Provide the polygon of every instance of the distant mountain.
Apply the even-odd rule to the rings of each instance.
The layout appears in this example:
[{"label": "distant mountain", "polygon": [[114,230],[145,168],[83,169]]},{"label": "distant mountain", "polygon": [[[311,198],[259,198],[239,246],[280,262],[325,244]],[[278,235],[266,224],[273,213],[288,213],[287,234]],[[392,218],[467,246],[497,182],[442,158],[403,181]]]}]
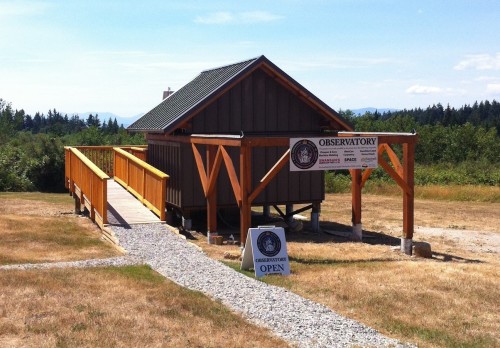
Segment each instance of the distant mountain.
[{"label": "distant mountain", "polygon": [[381,114],[382,114],[385,112],[392,112],[397,111],[400,109],[386,108],[381,108],[368,107],[364,108],[356,109],[351,109],[352,112],[357,115],[363,115],[367,112],[369,112],[373,113],[376,111]]},{"label": "distant mountain", "polygon": [[118,125],[122,125],[126,128],[142,116],[145,114],[143,113],[131,117],[127,117],[119,116],[113,113],[109,112],[94,112],[88,111],[90,112],[77,113],[77,114],[80,118],[81,119],[86,120],[90,114],[94,115],[98,114],[98,116],[101,122],[105,121],[107,122],[110,117],[113,121],[116,117]]}]

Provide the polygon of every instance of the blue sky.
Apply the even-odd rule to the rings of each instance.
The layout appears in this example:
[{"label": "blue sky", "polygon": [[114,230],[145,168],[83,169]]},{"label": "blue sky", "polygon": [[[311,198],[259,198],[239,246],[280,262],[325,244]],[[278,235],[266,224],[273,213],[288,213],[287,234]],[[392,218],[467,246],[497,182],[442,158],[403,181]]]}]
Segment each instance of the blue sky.
[{"label": "blue sky", "polygon": [[149,110],[160,102],[163,90],[180,88],[203,70],[264,55],[334,109],[353,109],[365,107],[392,108],[426,107],[439,102],[457,107],[479,100],[500,100],[500,0],[427,0],[413,1],[391,0],[370,1],[366,0],[312,0],[192,1],[188,0],[94,1],[0,1],[0,97],[31,114],[53,108],[69,113],[90,111],[111,112],[121,116],[132,116]]}]

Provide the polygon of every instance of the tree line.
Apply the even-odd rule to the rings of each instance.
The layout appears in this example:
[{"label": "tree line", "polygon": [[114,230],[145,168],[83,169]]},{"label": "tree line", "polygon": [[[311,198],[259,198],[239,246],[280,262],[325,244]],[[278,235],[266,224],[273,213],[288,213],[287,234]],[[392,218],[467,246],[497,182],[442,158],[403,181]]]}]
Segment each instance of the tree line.
[{"label": "tree line", "polygon": [[34,116],[26,114],[24,110],[14,110],[9,103],[0,98],[0,191],[30,191],[59,192],[64,191],[64,146],[86,145],[91,146],[105,145],[144,144],[145,140],[142,134],[129,135],[122,125],[118,125],[116,118],[101,122],[98,115],[89,114],[87,118],[83,119],[76,115],[69,116],[61,113],[54,109],[50,110],[45,114],[37,112]]},{"label": "tree line", "polygon": [[[466,105],[458,109],[447,106],[444,110],[441,104],[430,106],[426,109],[421,108],[380,113],[376,112],[367,112],[363,115],[357,116],[350,110],[340,111],[340,114],[352,123],[357,131],[392,132],[416,132],[419,137],[415,150],[416,178],[416,184],[469,184],[500,185],[500,103],[494,100],[491,102],[487,101],[475,102],[472,106]],[[380,168],[374,175],[390,180]],[[400,156],[402,151],[401,147],[396,145],[394,149]]]},{"label": "tree line", "polygon": [[63,114],[55,109],[49,110],[46,115],[42,113],[38,112],[33,116],[26,114],[24,110],[13,110],[10,104],[0,98],[0,129],[3,134],[12,134],[23,131],[34,134],[43,133],[57,136],[61,136],[78,133],[88,128],[93,127],[99,128],[105,134],[117,134],[121,128],[123,131],[123,125],[119,126],[116,118],[101,122],[99,115],[90,113],[86,119],[81,119],[79,115],[75,114],[71,116]]},{"label": "tree line", "polygon": [[[398,110],[396,111],[386,111],[382,113],[375,111],[371,116],[376,120],[389,120],[399,116],[401,117],[408,116],[413,119],[417,123],[421,125],[436,125],[451,126],[462,125],[469,123],[475,126],[480,126],[488,129],[493,127],[500,131],[500,103],[495,100],[491,101],[485,100],[486,101],[475,102],[472,105],[466,104],[457,109],[449,105],[445,108],[440,103],[429,106],[425,109],[419,108]],[[352,112],[346,110],[346,113],[352,115]]]},{"label": "tree line", "polygon": [[[500,141],[499,137],[500,115],[500,103],[494,100],[477,102],[457,109],[449,107],[443,108],[441,104],[432,105],[425,109],[415,109],[386,112],[367,112],[363,115],[357,116],[351,110],[339,111],[340,115],[350,121],[358,131],[405,132],[416,132],[419,136],[415,155],[417,184],[469,184],[500,185]],[[114,120],[101,121],[98,115],[89,114],[85,120],[76,115],[63,114],[54,109],[48,111],[47,114],[37,113],[33,116],[27,114],[22,110],[14,110],[9,103],[0,98],[0,191],[64,191],[64,146],[87,145],[102,145],[145,144],[143,134],[131,135]],[[381,169],[373,172],[372,177],[390,181]],[[401,147],[394,146],[395,151],[401,155]],[[342,175],[347,173],[337,172]]]},{"label": "tree line", "polygon": [[[393,132],[416,132],[419,137],[415,151],[415,161],[420,164],[459,163],[470,161],[484,161],[494,165],[500,163],[500,141],[496,127],[488,127],[469,123],[450,125],[446,126],[440,123],[432,124],[421,124],[410,114],[397,114],[390,117],[382,118],[368,112],[361,116],[353,117],[348,113],[343,115],[354,124],[356,131]],[[496,117],[500,118],[500,114]]]}]

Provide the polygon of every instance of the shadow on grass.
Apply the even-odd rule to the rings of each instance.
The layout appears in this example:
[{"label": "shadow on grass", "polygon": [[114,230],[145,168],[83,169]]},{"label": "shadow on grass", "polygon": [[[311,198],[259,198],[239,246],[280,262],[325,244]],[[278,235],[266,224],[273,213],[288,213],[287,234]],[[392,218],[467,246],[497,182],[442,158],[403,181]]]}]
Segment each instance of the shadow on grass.
[{"label": "shadow on grass", "polygon": [[476,259],[471,259],[465,258],[458,256],[449,254],[441,253],[433,251],[432,253],[433,255],[432,259],[438,261],[447,262],[451,262],[472,263],[485,263],[484,261]]},{"label": "shadow on grass", "polygon": [[308,265],[335,265],[356,264],[386,262],[401,262],[402,260],[387,258],[360,259],[350,260],[328,259],[310,259],[293,257],[289,257],[289,261],[294,262],[301,264]]},{"label": "shadow on grass", "polygon": [[[303,230],[299,232],[290,231],[285,227],[287,242],[308,243],[352,243],[352,226],[328,221],[321,221],[321,232],[313,232],[309,221],[303,221]],[[368,245],[379,245],[393,247],[399,247],[401,244],[401,239],[381,232],[363,230],[363,239],[360,243]],[[305,259],[289,257],[291,261],[303,264],[342,264],[351,263],[401,261],[396,259],[386,258],[376,258],[364,260],[351,260]],[[239,235],[239,216],[230,216],[223,219],[219,216],[218,223],[219,229],[218,233],[227,239],[232,234],[237,238]],[[433,251],[433,260],[441,262],[484,263],[484,261],[466,258],[455,255],[442,253]],[[252,214],[252,226],[273,225],[283,221],[280,217],[265,218],[260,214]],[[196,212],[196,214],[192,214],[194,228],[199,231],[206,231],[206,216],[205,212]]]},{"label": "shadow on grass", "polygon": [[[299,232],[287,232],[287,241],[317,243],[329,243],[333,242],[338,243],[349,243],[353,242],[352,237],[352,230],[351,226],[346,225],[334,222],[321,222],[321,228],[322,232],[312,232],[309,223],[305,222],[303,231]],[[363,230],[363,240],[361,243],[373,245],[399,246],[401,242],[399,238],[379,232]]]},{"label": "shadow on grass", "polygon": [[[286,237],[288,242],[321,243],[353,243],[351,236],[352,230],[351,226],[346,225],[333,222],[323,222],[321,225],[323,232],[311,232],[309,224],[305,223],[303,232],[287,232]],[[402,239],[379,232],[363,230],[363,241],[360,243],[371,245],[381,245],[393,247],[399,247]],[[345,261],[339,260],[318,260],[310,259],[290,258],[291,261],[306,264],[332,264],[353,263],[402,261],[388,258],[377,258],[366,260],[349,260]],[[477,259],[464,258],[460,256],[432,251],[432,260],[443,262],[480,263],[485,262]]]}]

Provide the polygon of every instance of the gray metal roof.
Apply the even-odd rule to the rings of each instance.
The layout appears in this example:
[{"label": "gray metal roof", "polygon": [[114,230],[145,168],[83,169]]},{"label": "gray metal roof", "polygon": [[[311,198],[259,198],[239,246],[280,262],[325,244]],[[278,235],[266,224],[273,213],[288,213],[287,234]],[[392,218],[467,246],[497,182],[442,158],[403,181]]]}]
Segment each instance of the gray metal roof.
[{"label": "gray metal roof", "polygon": [[132,131],[148,131],[152,132],[159,131],[166,131],[177,124],[177,122],[194,111],[205,101],[215,94],[222,88],[229,83],[243,71],[260,58],[255,58],[246,61],[201,72],[197,77],[167,98],[127,128]]},{"label": "gray metal roof", "polygon": [[293,86],[303,92],[311,102],[318,106],[330,117],[335,119],[344,125],[344,130],[352,130],[353,126],[336,112],[275,65],[264,56],[262,56],[241,62],[201,72],[197,77],[180,89],[171,95],[127,128],[129,131],[148,132],[164,132],[168,133],[174,130],[182,121],[195,113],[205,106],[216,96],[241,77],[253,70],[253,68],[264,64],[285,80],[288,84]]}]

